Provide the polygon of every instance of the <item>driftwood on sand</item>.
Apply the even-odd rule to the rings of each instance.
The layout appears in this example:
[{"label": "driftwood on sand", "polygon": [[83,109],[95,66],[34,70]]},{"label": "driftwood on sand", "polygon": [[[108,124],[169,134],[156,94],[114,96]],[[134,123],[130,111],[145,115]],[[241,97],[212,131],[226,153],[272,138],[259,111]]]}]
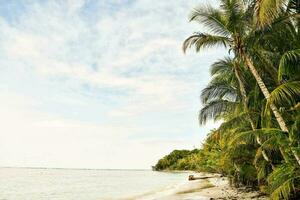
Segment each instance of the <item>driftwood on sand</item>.
[{"label": "driftwood on sand", "polygon": [[196,177],[193,175],[189,175],[188,179],[189,181],[203,179],[215,178],[219,178],[223,176],[221,175],[208,176]]}]

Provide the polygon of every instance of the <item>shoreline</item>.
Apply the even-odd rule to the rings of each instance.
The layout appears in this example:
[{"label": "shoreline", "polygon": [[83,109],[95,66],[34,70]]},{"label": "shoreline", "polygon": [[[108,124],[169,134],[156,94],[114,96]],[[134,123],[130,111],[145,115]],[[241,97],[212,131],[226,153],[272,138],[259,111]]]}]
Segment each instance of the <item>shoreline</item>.
[{"label": "shoreline", "polygon": [[213,177],[215,178],[210,178],[203,180],[198,180],[190,181],[189,186],[186,188],[182,188],[179,192],[178,191],[174,197],[174,198],[179,200],[183,199],[196,200],[204,199],[211,200],[234,199],[256,199],[263,200],[267,199],[266,197],[261,195],[256,191],[247,191],[244,189],[238,189],[230,186],[228,178],[224,177]]},{"label": "shoreline", "polygon": [[[214,177],[212,178],[204,179],[188,181],[183,184],[177,186],[171,190],[163,192],[159,192],[153,196],[154,195],[146,195],[142,197],[141,196],[134,198],[129,199],[135,200],[139,199],[140,200],[171,200],[169,199],[176,200],[227,200],[229,199],[234,200],[238,200],[242,199],[247,200],[253,199],[260,200],[267,200],[268,198],[256,191],[248,191],[244,188],[239,188],[239,189],[229,186],[229,179],[225,177]],[[217,174],[197,173],[196,176],[201,177],[209,175],[215,175]]]}]

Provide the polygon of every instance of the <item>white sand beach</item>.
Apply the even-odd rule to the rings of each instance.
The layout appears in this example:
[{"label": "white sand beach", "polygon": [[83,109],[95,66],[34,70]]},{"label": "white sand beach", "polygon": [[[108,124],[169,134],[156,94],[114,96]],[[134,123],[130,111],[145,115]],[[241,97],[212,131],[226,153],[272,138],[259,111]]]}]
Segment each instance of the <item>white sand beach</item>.
[{"label": "white sand beach", "polygon": [[138,200],[224,200],[230,199],[235,200],[246,199],[244,200],[251,199],[264,200],[268,198],[254,191],[248,192],[242,189],[239,190],[230,186],[228,178],[224,177],[217,177],[215,178],[210,178],[206,179],[189,181],[181,185],[174,188],[168,192],[152,195],[147,195],[134,198],[134,199]]},{"label": "white sand beach", "polygon": [[227,178],[211,178],[213,179],[203,180],[198,180],[192,181],[184,187],[182,188],[173,195],[167,196],[163,198],[159,199],[161,200],[165,200],[169,199],[176,200],[208,200],[235,199],[266,199],[266,197],[260,197],[260,195],[256,192],[251,192],[239,191],[236,189],[229,186],[229,183]]}]

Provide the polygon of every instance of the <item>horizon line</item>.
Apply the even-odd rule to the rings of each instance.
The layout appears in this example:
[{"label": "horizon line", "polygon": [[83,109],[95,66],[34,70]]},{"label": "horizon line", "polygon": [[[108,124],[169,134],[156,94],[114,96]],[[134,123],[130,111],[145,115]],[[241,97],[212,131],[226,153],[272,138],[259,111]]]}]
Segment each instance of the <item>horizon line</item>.
[{"label": "horizon line", "polygon": [[151,168],[147,169],[133,169],[135,168],[130,169],[126,169],[110,168],[87,168],[65,167],[34,167],[18,166],[0,166],[0,168],[8,168],[25,169],[47,169],[64,170],[100,170],[109,170],[114,171],[112,170],[133,171],[152,171]]}]

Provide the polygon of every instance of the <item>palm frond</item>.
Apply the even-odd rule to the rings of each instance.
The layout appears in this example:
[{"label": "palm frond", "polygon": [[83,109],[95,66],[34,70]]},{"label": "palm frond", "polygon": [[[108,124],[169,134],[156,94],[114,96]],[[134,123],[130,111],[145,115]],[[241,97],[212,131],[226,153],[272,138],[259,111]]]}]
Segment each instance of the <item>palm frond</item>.
[{"label": "palm frond", "polygon": [[239,115],[234,116],[231,118],[223,122],[218,129],[221,132],[226,132],[231,129],[234,129],[240,126],[246,127],[249,126],[249,131],[251,128],[249,122],[249,114],[251,118],[253,118],[257,117],[258,114],[257,113],[253,113],[241,112],[237,114]]},{"label": "palm frond", "polygon": [[265,26],[271,24],[274,19],[278,17],[281,12],[283,5],[288,1],[286,0],[257,0],[256,3],[255,9],[256,15],[257,24],[260,26]]},{"label": "palm frond", "polygon": [[[266,177],[268,173],[268,165],[269,163],[264,160],[263,160],[258,164],[257,165],[257,176],[258,180],[262,180],[262,179],[266,178]],[[263,152],[260,149],[259,153]],[[260,155],[256,155],[257,157]],[[257,162],[256,160],[255,162]]]},{"label": "palm frond", "polygon": [[196,8],[191,12],[190,17],[189,16],[190,21],[196,21],[203,25],[210,31],[215,34],[227,37],[231,35],[231,32],[227,29],[226,24],[226,19],[224,19],[223,14],[219,9],[214,8],[211,6],[202,6],[197,8]]},{"label": "palm frond", "polygon": [[231,74],[234,68],[233,64],[233,60],[229,57],[225,57],[224,59],[220,59],[216,62],[214,62],[211,66],[210,71],[212,76],[219,74],[226,73],[230,73],[231,71]]},{"label": "palm frond", "polygon": [[[283,146],[288,147],[288,145],[289,141],[287,136],[286,136],[282,133],[283,134],[279,134],[271,136],[262,143],[261,147],[266,150],[275,151],[279,150],[279,148]],[[284,153],[286,152],[281,152]]]},{"label": "palm frond", "polygon": [[231,32],[241,31],[242,30],[250,24],[248,24],[244,23],[248,20],[244,20],[247,18],[245,18],[247,13],[245,9],[244,4],[241,0],[229,0],[231,1],[225,0],[226,1],[221,1],[221,5],[220,6],[223,11],[224,9],[224,15],[226,18],[228,22],[227,25],[228,29],[232,31]]},{"label": "palm frond", "polygon": [[300,178],[299,169],[293,165],[291,164],[282,164],[282,165],[276,168],[269,176],[267,180],[269,184],[269,188],[271,195],[271,199],[276,200],[278,200],[283,199],[288,200],[294,191],[295,190],[294,181]]},{"label": "palm frond", "polygon": [[287,10],[289,13],[290,14],[299,13],[300,5],[299,0],[289,0],[287,8]]},{"label": "palm frond", "polygon": [[267,107],[272,103],[276,104],[281,106],[288,107],[294,106],[297,102],[297,100],[300,96],[300,81],[291,81],[293,82],[288,82],[279,86],[272,91],[269,98],[267,102]]},{"label": "palm frond", "polygon": [[227,47],[229,43],[230,42],[228,38],[226,37],[204,33],[195,33],[195,34],[189,37],[184,41],[183,46],[183,48],[184,54],[188,48],[195,47],[196,52],[198,52],[202,49],[205,48],[209,48],[217,46],[222,46]]},{"label": "palm frond", "polygon": [[285,79],[290,79],[297,75],[299,76],[295,78],[299,78],[300,68],[300,49],[296,49],[298,50],[292,50],[287,52],[281,57],[278,72],[278,80],[281,81]]},{"label": "palm frond", "polygon": [[237,99],[237,93],[236,88],[232,87],[231,85],[225,84],[221,82],[213,82],[215,83],[210,83],[207,87],[202,90],[201,95],[201,99],[204,104],[214,100],[220,99],[224,99],[234,101]]},{"label": "palm frond", "polygon": [[209,118],[210,119],[217,120],[220,116],[233,110],[234,110],[235,107],[237,103],[228,101],[229,100],[216,100],[210,102],[201,109],[199,115],[199,120],[200,124],[205,124]]},{"label": "palm frond", "polygon": [[[284,132],[279,129],[269,128],[263,128],[265,129],[260,129],[248,131],[237,133],[235,137],[234,136],[230,142],[230,144],[237,144],[244,143],[253,144],[257,144],[257,137],[261,138],[264,142],[265,141],[271,138],[272,138],[281,142],[283,137],[286,137]],[[264,146],[264,143],[261,145]]]}]

